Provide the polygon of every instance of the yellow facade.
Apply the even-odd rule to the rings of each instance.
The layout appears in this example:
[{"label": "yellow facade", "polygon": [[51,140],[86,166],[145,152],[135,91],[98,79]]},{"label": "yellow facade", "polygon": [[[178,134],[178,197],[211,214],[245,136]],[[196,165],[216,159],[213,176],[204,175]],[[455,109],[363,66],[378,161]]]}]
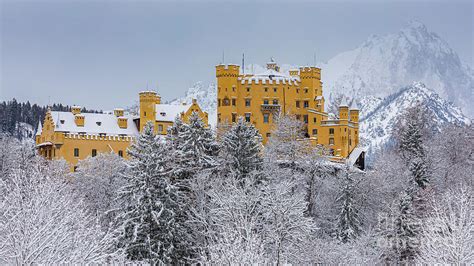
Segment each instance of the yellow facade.
[{"label": "yellow facade", "polygon": [[70,112],[57,112],[49,110],[46,114],[43,125],[39,125],[35,140],[38,153],[48,159],[65,159],[70,165],[71,171],[74,171],[79,161],[96,155],[100,153],[114,153],[128,159],[127,149],[138,135],[148,121],[154,121],[156,134],[165,135],[169,126],[173,125],[174,120],[178,115],[186,124],[192,112],[197,112],[207,126],[208,120],[208,114],[203,112],[195,100],[186,105],[171,105],[161,104],[161,98],[154,91],[140,92],[140,112],[138,116],[125,115],[124,109],[115,109],[113,113],[98,114],[88,113],[81,113],[81,107],[73,106]]},{"label": "yellow facade", "polygon": [[347,158],[359,142],[358,121],[358,108],[350,108],[342,104],[339,109],[339,118],[333,118],[324,111],[324,101],[321,78],[321,69],[316,67],[302,67],[298,69],[290,70],[288,74],[281,73],[277,64],[272,61],[267,64],[267,70],[259,74],[241,74],[239,65],[217,65],[216,68],[218,108],[217,113],[219,124],[235,123],[240,115],[257,128],[262,136],[265,144],[269,139],[275,119],[281,114],[295,115],[297,119],[304,121],[306,134],[312,143],[326,146],[334,158]]}]

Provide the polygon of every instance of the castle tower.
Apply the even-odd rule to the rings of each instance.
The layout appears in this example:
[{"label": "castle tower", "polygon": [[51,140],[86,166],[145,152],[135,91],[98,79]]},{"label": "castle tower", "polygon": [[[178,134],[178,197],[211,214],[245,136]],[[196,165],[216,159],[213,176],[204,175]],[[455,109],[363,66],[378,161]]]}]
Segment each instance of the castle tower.
[{"label": "castle tower", "polygon": [[140,120],[139,131],[141,132],[146,124],[146,123],[150,121],[154,122],[156,118],[156,104],[157,100],[159,97],[156,92],[152,91],[143,91],[139,93],[140,111]]},{"label": "castle tower", "polygon": [[324,111],[324,101],[322,89],[321,74],[321,69],[313,66],[310,67],[299,67],[299,73],[301,82],[300,85],[300,89],[302,89],[305,94],[304,96],[311,99],[318,99],[316,104],[320,106],[313,107],[319,109],[320,112]]},{"label": "castle tower", "polygon": [[237,65],[217,65],[216,68],[217,87],[218,109],[218,123],[231,124],[236,117],[237,111],[237,106],[234,104],[239,94],[237,90],[238,86],[238,79],[240,71],[240,67]]},{"label": "castle tower", "polygon": [[345,121],[341,121],[341,125],[344,122],[347,124],[348,118],[349,112],[348,114],[349,109],[346,98],[345,99],[344,95],[339,106],[339,119],[341,120],[345,120]]},{"label": "castle tower", "polygon": [[355,100],[354,100],[349,110],[350,121],[356,123],[360,122],[359,121],[359,109]]}]

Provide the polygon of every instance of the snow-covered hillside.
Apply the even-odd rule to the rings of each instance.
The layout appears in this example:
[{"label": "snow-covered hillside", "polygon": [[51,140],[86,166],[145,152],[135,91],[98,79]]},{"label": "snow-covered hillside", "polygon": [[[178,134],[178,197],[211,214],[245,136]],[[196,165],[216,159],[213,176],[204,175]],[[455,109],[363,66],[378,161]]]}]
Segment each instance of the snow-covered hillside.
[{"label": "snow-covered hillside", "polygon": [[462,63],[457,54],[451,49],[447,43],[436,34],[430,31],[421,22],[410,22],[397,33],[384,36],[371,36],[362,44],[354,50],[341,53],[322,65],[322,78],[325,85],[324,91],[328,100],[329,93],[342,93],[360,98],[370,95],[380,97],[384,97],[395,92],[401,87],[407,86],[414,82],[421,81],[443,98],[461,107],[467,116],[474,117],[474,107],[471,103],[474,99],[474,79],[473,70],[467,65]]},{"label": "snow-covered hillside", "polygon": [[192,102],[192,99],[196,99],[201,108],[206,112],[208,112],[209,118],[209,123],[214,126],[217,124],[217,94],[215,84],[213,83],[205,85],[201,82],[197,82],[191,87],[186,91],[185,96],[171,101],[170,104],[180,104],[184,103],[189,104]]},{"label": "snow-covered hillside", "polygon": [[421,83],[414,83],[413,85],[400,89],[399,91],[388,96],[383,99],[370,96],[362,99],[359,105],[361,110],[360,119],[360,127],[361,137],[366,141],[366,145],[370,151],[374,151],[392,141],[392,132],[395,130],[394,125],[407,108],[420,104],[426,106],[434,115],[434,124],[438,129],[447,123],[459,125],[468,125],[471,123],[470,119],[463,115],[459,108],[441,98],[438,94],[431,90]]}]

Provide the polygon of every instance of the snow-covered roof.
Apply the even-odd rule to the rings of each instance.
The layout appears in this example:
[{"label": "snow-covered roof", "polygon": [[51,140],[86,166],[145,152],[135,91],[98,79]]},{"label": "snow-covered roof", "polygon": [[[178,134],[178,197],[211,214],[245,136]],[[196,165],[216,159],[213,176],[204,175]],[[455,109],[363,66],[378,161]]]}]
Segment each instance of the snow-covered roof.
[{"label": "snow-covered roof", "polygon": [[156,120],[159,121],[174,122],[175,119],[178,114],[188,111],[190,107],[191,108],[192,104],[181,105],[167,104],[157,104],[156,107]]},{"label": "snow-covered roof", "polygon": [[357,159],[358,159],[362,152],[366,152],[367,149],[363,147],[357,146],[359,147],[354,148],[349,157],[347,160],[350,166],[353,166],[355,163]]},{"label": "snow-covered roof", "polygon": [[347,102],[346,97],[343,96],[341,102],[339,106],[342,107],[348,107],[348,106]]},{"label": "snow-covered roof", "polygon": [[104,133],[108,135],[139,135],[139,132],[131,116],[124,116],[124,118],[128,118],[127,128],[120,128],[118,124],[118,117],[112,114],[83,113],[79,114],[84,117],[84,126],[77,126],[75,122],[75,115],[70,112],[51,111],[51,116],[54,123],[56,132],[84,133],[89,134],[99,134]]},{"label": "snow-covered roof", "polygon": [[355,100],[354,99],[351,105],[350,110],[359,110],[359,108]]},{"label": "snow-covered roof", "polygon": [[243,85],[245,81],[252,82],[256,82],[263,81],[265,84],[268,80],[271,84],[274,80],[278,85],[281,81],[284,85],[287,81],[289,85],[293,82],[299,82],[300,78],[296,76],[290,76],[284,73],[276,71],[277,70],[271,69],[266,69],[266,70],[260,73],[256,74],[252,76],[248,76],[244,77],[240,80]]},{"label": "snow-covered roof", "polygon": [[37,132],[36,130],[36,136],[40,136],[42,131],[42,125],[40,119],[38,122]]}]

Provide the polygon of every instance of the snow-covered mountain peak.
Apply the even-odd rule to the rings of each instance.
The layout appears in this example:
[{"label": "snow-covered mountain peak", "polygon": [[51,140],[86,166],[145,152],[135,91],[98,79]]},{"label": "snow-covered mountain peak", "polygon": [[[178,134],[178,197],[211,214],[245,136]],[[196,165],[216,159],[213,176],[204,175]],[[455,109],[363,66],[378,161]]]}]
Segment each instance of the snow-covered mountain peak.
[{"label": "snow-covered mountain peak", "polygon": [[432,115],[433,121],[431,121],[434,129],[439,130],[446,124],[451,124],[463,126],[471,124],[471,120],[464,115],[459,108],[441,98],[437,93],[430,89],[424,84],[420,82],[414,82],[412,85],[402,88],[398,91],[384,98],[377,98],[370,96],[363,98],[360,103],[361,107],[360,129],[361,135],[365,140],[370,152],[389,144],[392,140],[392,133],[396,130],[394,127],[399,119],[403,116],[406,110],[417,105],[421,105],[427,108]]},{"label": "snow-covered mountain peak", "polygon": [[397,32],[383,36],[372,35],[356,49],[342,53],[329,60],[327,64],[322,65],[322,78],[325,85],[324,91],[327,99],[330,93],[336,94],[341,93],[361,98],[370,95],[378,97],[384,97],[395,92],[401,87],[405,87],[416,81],[421,81],[431,88],[442,97],[457,104],[470,116],[474,116],[474,107],[470,104],[474,99],[474,78],[470,67],[462,63],[458,56],[442,38],[432,32],[423,24],[413,20]]}]

